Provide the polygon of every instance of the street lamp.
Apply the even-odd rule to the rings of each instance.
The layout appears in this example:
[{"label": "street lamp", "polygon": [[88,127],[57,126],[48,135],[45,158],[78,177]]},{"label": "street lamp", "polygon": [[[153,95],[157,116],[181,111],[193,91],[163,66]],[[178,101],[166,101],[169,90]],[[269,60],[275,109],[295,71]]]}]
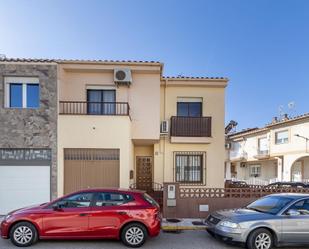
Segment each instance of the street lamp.
[{"label": "street lamp", "polygon": [[304,139],[306,142],[306,153],[308,153],[308,144],[309,138],[298,134],[294,134],[294,136]]}]

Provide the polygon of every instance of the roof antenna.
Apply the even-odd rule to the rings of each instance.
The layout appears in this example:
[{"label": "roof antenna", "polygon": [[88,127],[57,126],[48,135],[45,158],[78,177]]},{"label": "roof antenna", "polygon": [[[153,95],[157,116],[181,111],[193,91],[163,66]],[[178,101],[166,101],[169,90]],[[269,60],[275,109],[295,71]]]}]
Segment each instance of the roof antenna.
[{"label": "roof antenna", "polygon": [[288,109],[290,113],[289,113],[292,118],[296,113],[296,105],[295,101],[290,101],[288,104]]},{"label": "roof antenna", "polygon": [[282,105],[281,104],[278,108],[279,120],[283,120],[281,119],[283,118],[285,113],[284,110],[284,106]]}]

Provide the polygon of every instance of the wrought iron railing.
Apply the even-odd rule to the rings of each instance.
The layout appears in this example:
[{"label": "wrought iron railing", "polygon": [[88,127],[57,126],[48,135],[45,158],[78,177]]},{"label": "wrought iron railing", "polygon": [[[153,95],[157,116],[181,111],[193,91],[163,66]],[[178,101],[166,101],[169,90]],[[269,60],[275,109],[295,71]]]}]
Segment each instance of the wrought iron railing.
[{"label": "wrought iron railing", "polygon": [[130,108],[128,103],[126,102],[99,102],[79,101],[60,101],[59,104],[59,113],[61,114],[72,115],[108,115],[129,116],[130,114]]},{"label": "wrought iron railing", "polygon": [[135,189],[149,191],[163,191],[163,185],[159,183],[153,182],[150,183],[146,185],[147,184],[144,184],[134,183],[130,185],[130,189]]}]

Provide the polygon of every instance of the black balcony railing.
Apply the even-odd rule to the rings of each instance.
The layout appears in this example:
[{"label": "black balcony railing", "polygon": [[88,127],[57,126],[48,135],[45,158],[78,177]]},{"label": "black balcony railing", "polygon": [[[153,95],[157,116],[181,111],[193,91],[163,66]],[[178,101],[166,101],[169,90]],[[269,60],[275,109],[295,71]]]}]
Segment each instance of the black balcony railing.
[{"label": "black balcony railing", "polygon": [[59,106],[59,113],[61,114],[72,115],[113,115],[124,116],[128,115],[129,117],[130,111],[129,104],[126,102],[98,102],[76,101],[60,101]]},{"label": "black balcony railing", "polygon": [[188,137],[211,137],[211,117],[189,117],[173,116],[171,119],[171,136]]}]

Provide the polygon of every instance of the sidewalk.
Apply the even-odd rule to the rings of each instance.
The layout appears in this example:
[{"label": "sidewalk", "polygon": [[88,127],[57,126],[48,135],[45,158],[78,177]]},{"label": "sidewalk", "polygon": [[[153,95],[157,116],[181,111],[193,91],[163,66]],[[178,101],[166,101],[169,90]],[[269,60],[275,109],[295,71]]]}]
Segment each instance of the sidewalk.
[{"label": "sidewalk", "polygon": [[161,225],[163,231],[172,231],[191,230],[204,230],[206,229],[206,225],[204,223],[204,219],[179,219],[179,222],[176,222],[170,221],[174,219],[163,219],[162,223],[162,227]]}]

